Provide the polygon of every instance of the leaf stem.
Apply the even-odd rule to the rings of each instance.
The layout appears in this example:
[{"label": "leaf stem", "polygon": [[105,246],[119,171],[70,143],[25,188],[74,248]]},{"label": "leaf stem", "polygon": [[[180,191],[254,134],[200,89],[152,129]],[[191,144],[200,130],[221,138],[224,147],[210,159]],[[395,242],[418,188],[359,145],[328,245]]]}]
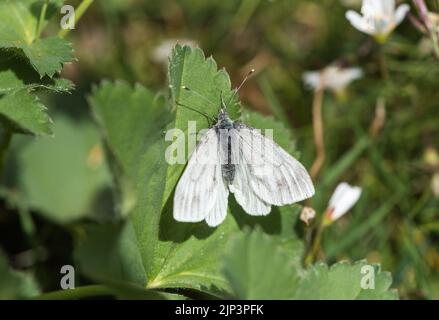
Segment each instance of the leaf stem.
[{"label": "leaf stem", "polygon": [[39,18],[36,33],[35,38],[38,39],[40,38],[46,14],[48,5],[49,4],[49,0],[45,0],[42,7]]},{"label": "leaf stem", "polygon": [[313,118],[314,141],[316,148],[316,157],[311,167],[310,172],[311,178],[315,179],[322,166],[325,159],[325,152],[323,130],[322,112],[323,92],[324,92],[323,88],[320,86],[315,90],[312,109]]},{"label": "leaf stem", "polygon": [[44,293],[34,298],[34,300],[65,300],[80,299],[94,297],[112,295],[113,291],[107,286],[103,285],[87,285],[85,286],[81,286],[74,289],[59,290],[46,293]]},{"label": "leaf stem", "polygon": [[[83,0],[80,4],[75,11],[75,18],[74,25],[76,26],[77,23],[89,7],[93,2],[95,0]],[[61,29],[58,34],[59,37],[63,38],[69,33],[71,29]]]}]

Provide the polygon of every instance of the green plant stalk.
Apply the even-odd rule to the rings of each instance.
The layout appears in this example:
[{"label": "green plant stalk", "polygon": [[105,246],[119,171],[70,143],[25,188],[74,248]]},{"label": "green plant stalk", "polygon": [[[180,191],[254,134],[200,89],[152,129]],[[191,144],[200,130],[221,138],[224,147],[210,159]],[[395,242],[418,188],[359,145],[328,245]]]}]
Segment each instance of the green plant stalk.
[{"label": "green plant stalk", "polygon": [[370,141],[368,137],[369,136],[365,136],[356,142],[354,147],[344,154],[341,159],[336,162],[328,171],[322,181],[322,185],[326,186],[330,186],[336,183],[337,179],[349,168],[353,165],[353,164],[364,152],[368,148]]},{"label": "green plant stalk", "polygon": [[[93,2],[95,0],[83,0],[76,10],[75,11],[75,23],[74,21],[75,27],[77,23],[86,11]],[[62,38],[66,36],[70,31],[70,29],[61,29],[58,34],[58,36]]]},{"label": "green plant stalk", "polygon": [[437,33],[433,32],[430,32],[431,38],[433,45],[434,51],[437,58],[439,59],[439,46],[438,37]]},{"label": "green plant stalk", "polygon": [[409,214],[410,219],[413,220],[416,215],[421,212],[428,203],[432,194],[431,188],[426,188],[421,196],[418,200]]},{"label": "green plant stalk", "polygon": [[39,39],[41,35],[42,30],[46,14],[48,5],[49,4],[49,0],[45,0],[41,10],[40,14],[36,31],[35,39]]},{"label": "green plant stalk", "polygon": [[322,216],[317,227],[316,228],[316,234],[312,242],[311,248],[308,252],[304,260],[304,264],[306,268],[316,261],[319,251],[320,253],[322,235],[324,228],[328,225],[325,221],[325,216]]},{"label": "green plant stalk", "polygon": [[282,121],[285,125],[290,126],[292,125],[289,122],[288,117],[284,109],[277,98],[269,82],[266,77],[261,77],[258,82],[259,85],[266,99],[267,99],[276,118]]},{"label": "green plant stalk", "polygon": [[45,293],[33,298],[35,300],[67,300],[80,299],[108,295],[112,295],[113,291],[108,286],[102,285],[89,285],[85,286],[81,286],[74,289],[59,290]]},{"label": "green plant stalk", "polygon": [[245,29],[246,26],[248,22],[257,8],[260,2],[260,0],[242,0],[242,1],[237,11],[236,10],[236,15],[234,16],[232,24],[238,29],[241,30]]},{"label": "green plant stalk", "polygon": [[5,161],[7,150],[8,150],[12,134],[9,130],[2,125],[0,125],[0,174],[1,172],[2,174]]},{"label": "green plant stalk", "polygon": [[382,77],[386,84],[389,79],[389,74],[387,66],[385,54],[384,49],[384,44],[380,44],[379,51],[379,66],[381,74]]},{"label": "green plant stalk", "polygon": [[315,89],[312,109],[313,119],[314,142],[316,149],[316,157],[311,167],[310,171],[310,175],[313,180],[315,180],[320,170],[323,165],[325,158],[324,133],[323,121],[322,116],[322,111],[323,97],[324,89],[320,83],[316,91]]}]

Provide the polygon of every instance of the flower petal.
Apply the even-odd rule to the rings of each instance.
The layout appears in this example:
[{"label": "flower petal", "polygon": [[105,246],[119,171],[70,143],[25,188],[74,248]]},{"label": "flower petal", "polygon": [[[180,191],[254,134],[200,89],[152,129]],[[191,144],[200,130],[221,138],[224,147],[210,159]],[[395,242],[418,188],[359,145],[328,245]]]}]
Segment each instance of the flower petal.
[{"label": "flower petal", "polygon": [[394,20],[395,26],[399,25],[405,17],[408,12],[409,12],[410,8],[411,7],[407,4],[401,4],[397,9],[395,13]]},{"label": "flower petal", "polygon": [[368,26],[364,18],[358,13],[352,10],[348,10],[345,15],[353,27],[362,32],[368,34],[374,34]]},{"label": "flower petal", "polygon": [[331,219],[332,221],[336,220],[345,214],[358,200],[360,196],[362,191],[360,187],[355,186],[351,186],[345,182],[341,182],[337,187],[330,199],[328,208],[332,209]]},{"label": "flower petal", "polygon": [[320,83],[321,73],[318,71],[311,71],[309,72],[305,72],[302,77],[302,79],[307,87],[314,89],[318,88],[317,87]]},{"label": "flower petal", "polygon": [[395,1],[393,0],[380,0],[382,1],[376,1],[381,3],[382,12],[381,10],[381,12],[383,16],[389,17],[393,16],[393,15],[395,11]]},{"label": "flower petal", "polygon": [[363,0],[361,9],[361,13],[365,16],[375,16],[379,9],[381,8],[377,7],[377,3],[376,0]]}]

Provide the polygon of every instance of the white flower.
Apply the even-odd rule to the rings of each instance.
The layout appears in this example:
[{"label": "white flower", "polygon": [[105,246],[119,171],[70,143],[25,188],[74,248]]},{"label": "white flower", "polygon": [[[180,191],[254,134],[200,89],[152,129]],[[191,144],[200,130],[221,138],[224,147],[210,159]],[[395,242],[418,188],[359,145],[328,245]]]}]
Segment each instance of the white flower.
[{"label": "white flower", "polygon": [[306,85],[314,89],[329,89],[335,92],[339,92],[344,90],[347,85],[354,80],[362,77],[362,70],[359,68],[342,68],[338,66],[332,65],[318,71],[311,71],[303,73],[303,80]]},{"label": "white flower", "polygon": [[358,200],[362,192],[361,188],[356,186],[352,186],[345,182],[341,182],[336,188],[333,194],[330,199],[328,207],[326,211],[326,218],[328,222],[332,222],[338,219],[344,215]]},{"label": "white flower", "polygon": [[355,28],[364,33],[375,36],[378,41],[384,42],[387,37],[402,21],[410,9],[409,5],[405,4],[401,4],[395,11],[395,0],[363,0],[362,4],[361,13],[362,15],[352,10],[348,10],[346,13],[346,17]]}]

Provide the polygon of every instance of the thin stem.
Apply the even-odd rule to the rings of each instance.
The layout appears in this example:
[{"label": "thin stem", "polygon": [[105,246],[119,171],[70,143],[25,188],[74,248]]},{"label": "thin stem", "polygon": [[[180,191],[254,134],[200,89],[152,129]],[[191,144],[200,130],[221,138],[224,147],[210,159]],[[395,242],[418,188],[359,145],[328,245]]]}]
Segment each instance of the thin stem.
[{"label": "thin stem", "polygon": [[313,111],[313,120],[314,140],[316,148],[316,158],[310,170],[310,174],[313,179],[315,179],[323,164],[325,159],[325,152],[323,130],[322,111],[323,93],[323,89],[320,85],[315,91],[314,95],[312,111]]},{"label": "thin stem", "polygon": [[41,10],[37,27],[36,32],[36,39],[40,38],[43,27],[44,22],[46,15],[48,4],[49,4],[49,0],[45,0]]},{"label": "thin stem", "polygon": [[3,169],[6,157],[7,150],[8,150],[12,135],[11,131],[6,128],[2,125],[0,125],[0,175],[3,171]]},{"label": "thin stem", "polygon": [[429,32],[431,33],[431,37],[435,54],[438,59],[439,57],[439,44],[438,40],[439,36],[439,32],[433,31],[434,32]]},{"label": "thin stem", "polygon": [[[85,12],[93,2],[95,0],[83,0],[76,10],[75,11],[75,19],[74,24],[76,27],[77,22],[78,22]],[[66,36],[70,31],[70,29],[61,29],[58,34],[58,36],[62,38]]]},{"label": "thin stem", "polygon": [[108,287],[104,285],[89,285],[85,286],[81,286],[74,289],[59,290],[46,293],[44,293],[34,298],[36,300],[65,300],[80,299],[92,297],[105,296],[112,295],[113,291]]},{"label": "thin stem", "polygon": [[386,81],[389,79],[389,73],[387,67],[384,49],[384,45],[382,44],[381,43],[379,50],[379,65],[382,78]]},{"label": "thin stem", "polygon": [[321,217],[321,218],[318,225],[316,229],[316,234],[312,242],[311,248],[308,252],[305,258],[304,262],[305,266],[309,266],[313,263],[314,263],[320,251],[322,235],[324,227],[324,217]]},{"label": "thin stem", "polygon": [[379,134],[384,124],[386,112],[385,105],[385,101],[383,97],[378,97],[375,109],[375,115],[373,120],[369,128],[369,135],[372,139],[376,138]]}]

